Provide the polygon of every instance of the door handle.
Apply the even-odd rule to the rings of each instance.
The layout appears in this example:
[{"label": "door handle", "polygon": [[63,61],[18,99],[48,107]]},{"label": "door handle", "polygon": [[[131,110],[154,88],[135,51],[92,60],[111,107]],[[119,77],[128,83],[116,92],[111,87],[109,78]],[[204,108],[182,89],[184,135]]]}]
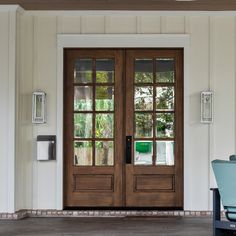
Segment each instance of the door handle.
[{"label": "door handle", "polygon": [[132,136],[126,136],[126,164],[131,164],[132,162]]}]

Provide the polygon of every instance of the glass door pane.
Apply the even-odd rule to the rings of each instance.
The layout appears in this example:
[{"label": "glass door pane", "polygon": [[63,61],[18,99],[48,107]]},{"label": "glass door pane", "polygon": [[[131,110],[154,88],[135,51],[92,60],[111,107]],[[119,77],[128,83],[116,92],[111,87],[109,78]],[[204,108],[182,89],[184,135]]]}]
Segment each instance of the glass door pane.
[{"label": "glass door pane", "polygon": [[74,71],[74,150],[74,165],[79,166],[110,166],[114,165],[114,104],[115,100],[114,67],[114,59],[110,59],[103,58],[99,59],[87,58],[75,60]]},{"label": "glass door pane", "polygon": [[174,152],[173,152],[175,132],[175,60],[172,58],[148,58],[142,59],[136,58],[134,61],[134,76],[133,80],[134,88],[134,103],[133,101],[134,109],[134,165],[174,165]]},{"label": "glass door pane", "polygon": [[135,83],[152,83],[153,81],[153,63],[152,59],[147,58],[141,59],[137,58],[136,60],[135,58]]},{"label": "glass door pane", "polygon": [[92,59],[88,59],[84,58],[85,59],[77,59],[75,63],[74,70],[74,82],[77,83],[91,83],[92,81]]},{"label": "glass door pane", "polygon": [[156,58],[156,82],[163,83],[173,83],[175,80],[175,62],[174,58]]}]

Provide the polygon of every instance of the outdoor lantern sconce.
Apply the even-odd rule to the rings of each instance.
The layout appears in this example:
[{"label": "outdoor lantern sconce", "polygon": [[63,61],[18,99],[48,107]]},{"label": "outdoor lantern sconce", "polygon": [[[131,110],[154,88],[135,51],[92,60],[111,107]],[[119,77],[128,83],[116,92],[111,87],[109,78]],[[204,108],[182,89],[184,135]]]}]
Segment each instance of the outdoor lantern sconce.
[{"label": "outdoor lantern sconce", "polygon": [[203,92],[201,92],[201,123],[213,123],[213,92],[209,91]]},{"label": "outdoor lantern sconce", "polygon": [[46,122],[46,93],[41,91],[35,91],[37,92],[33,92],[32,101],[32,123],[39,124],[47,123]]}]

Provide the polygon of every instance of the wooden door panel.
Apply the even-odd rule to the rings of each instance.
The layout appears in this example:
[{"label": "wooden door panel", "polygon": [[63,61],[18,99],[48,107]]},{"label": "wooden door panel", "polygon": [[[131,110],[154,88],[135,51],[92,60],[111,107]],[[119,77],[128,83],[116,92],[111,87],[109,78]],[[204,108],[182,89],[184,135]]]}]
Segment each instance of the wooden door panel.
[{"label": "wooden door panel", "polygon": [[149,192],[162,191],[174,191],[174,175],[165,175],[158,174],[154,175],[134,175],[134,191],[136,192],[145,191]]},{"label": "wooden door panel", "polygon": [[[64,179],[64,207],[96,207],[119,206],[123,205],[122,189],[123,153],[122,127],[123,117],[119,114],[123,114],[123,92],[122,73],[123,59],[121,50],[105,49],[66,49],[64,53],[65,62],[64,91],[64,164],[65,168]],[[102,128],[98,129],[100,124],[103,124]],[[107,158],[113,158],[109,162]]]},{"label": "wooden door panel", "polygon": [[114,198],[114,193],[110,193],[98,192],[91,191],[86,193],[82,192],[78,193],[74,193],[73,195],[67,203],[66,207],[105,207],[112,207],[115,205]]},{"label": "wooden door panel", "polygon": [[[64,67],[64,207],[172,207],[183,208],[183,53],[182,49],[66,49],[64,53],[65,62]],[[132,136],[131,155],[131,160],[126,163],[125,150],[127,136]],[[97,107],[97,101],[105,99],[112,101],[114,94],[114,109],[109,101],[106,106],[101,105],[102,109]],[[114,118],[113,123],[102,123],[100,117]],[[109,69],[112,63],[104,64],[104,61],[114,61],[114,73]],[[76,103],[82,99],[87,105]],[[99,131],[108,129],[110,133]],[[86,160],[81,159],[85,155]]]},{"label": "wooden door panel", "polygon": [[176,185],[175,176],[173,170],[167,171],[162,170],[161,172],[157,171],[149,171],[151,170],[142,171],[145,167],[137,171],[137,168],[133,168],[131,164],[126,167],[126,206],[133,207],[182,207],[182,199],[177,197],[176,194],[179,191],[176,189]]},{"label": "wooden door panel", "polygon": [[84,175],[78,174],[80,175],[74,175],[74,191],[112,191],[113,193],[114,189],[114,176],[112,175]]},{"label": "wooden door panel", "polygon": [[[126,135],[133,137],[132,147],[132,164],[126,164],[126,206],[133,207],[170,207],[183,208],[183,68],[182,49],[162,49],[158,50],[140,49],[131,49],[126,51],[126,68],[130,68],[126,72],[126,87],[128,88],[126,92]],[[166,153],[162,153],[163,149],[160,145],[166,145]],[[173,117],[173,125],[172,130],[167,127],[171,127],[172,123],[171,117]],[[162,156],[175,159],[164,160]],[[167,126],[162,129],[162,122]],[[166,72],[169,68],[173,72]],[[163,119],[167,117],[169,123]],[[170,155],[171,151],[173,151],[173,156]],[[143,117],[142,121],[138,117]],[[166,101],[160,100],[164,98]]]},{"label": "wooden door panel", "polygon": [[175,198],[176,200],[175,194],[171,193],[166,193],[165,196],[161,193],[151,193],[149,192],[147,196],[147,193],[139,193],[135,194],[132,198],[128,198],[126,202],[126,206],[131,207],[139,208],[140,207],[151,207],[170,208],[168,207],[174,208],[172,207],[178,208],[182,208],[182,205],[179,205],[175,204]]}]

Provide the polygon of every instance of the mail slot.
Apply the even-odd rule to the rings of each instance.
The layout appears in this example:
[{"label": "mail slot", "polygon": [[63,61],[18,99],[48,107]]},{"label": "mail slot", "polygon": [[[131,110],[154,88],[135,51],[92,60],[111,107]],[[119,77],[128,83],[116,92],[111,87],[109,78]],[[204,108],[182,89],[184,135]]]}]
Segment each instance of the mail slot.
[{"label": "mail slot", "polygon": [[56,136],[54,135],[47,135],[49,136],[43,135],[39,135],[41,136],[37,136],[37,160],[40,161],[56,160]]}]

